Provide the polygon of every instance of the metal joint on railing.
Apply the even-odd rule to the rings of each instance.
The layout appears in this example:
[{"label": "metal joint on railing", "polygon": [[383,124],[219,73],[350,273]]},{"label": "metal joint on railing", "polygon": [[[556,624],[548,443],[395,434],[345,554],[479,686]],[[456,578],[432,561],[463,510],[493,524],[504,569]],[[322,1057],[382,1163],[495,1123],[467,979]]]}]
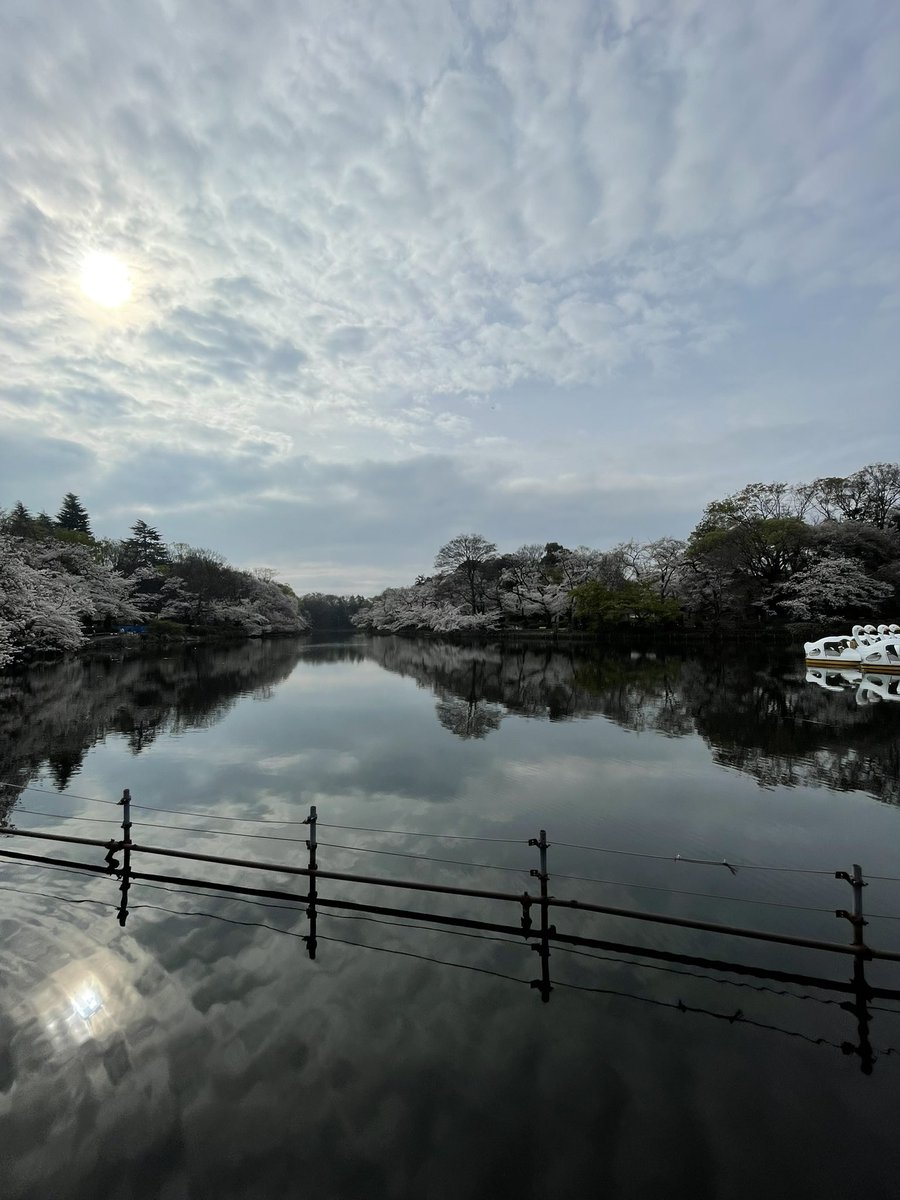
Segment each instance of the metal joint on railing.
[{"label": "metal joint on railing", "polygon": [[114,856],[123,849],[123,843],[112,840],[107,843],[108,849],[104,860],[108,867],[107,873],[118,876],[121,872],[121,866],[118,860]]},{"label": "metal joint on railing", "polygon": [[870,923],[862,917],[842,909],[836,909],[835,916],[846,920],[855,926],[862,927],[866,926]]},{"label": "metal joint on railing", "polygon": [[[541,943],[533,943],[530,948],[538,954],[548,955],[549,951],[548,947]],[[546,928],[546,932],[542,930],[542,934],[546,939],[555,938],[557,935],[557,929],[555,925],[551,925]]]}]

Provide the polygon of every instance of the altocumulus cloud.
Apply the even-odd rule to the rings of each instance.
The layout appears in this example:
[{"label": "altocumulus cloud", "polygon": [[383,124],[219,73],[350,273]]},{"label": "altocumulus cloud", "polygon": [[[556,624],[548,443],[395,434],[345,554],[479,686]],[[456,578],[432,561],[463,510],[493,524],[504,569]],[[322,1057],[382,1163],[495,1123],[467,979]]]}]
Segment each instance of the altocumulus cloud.
[{"label": "altocumulus cloud", "polygon": [[[1,502],[52,506],[68,487],[82,494],[100,532],[117,533],[140,511],[181,541],[210,542],[241,563],[273,562],[299,586],[379,586],[427,566],[434,548],[459,527],[479,528],[504,544],[544,537],[601,544],[621,537],[684,533],[704,501],[755,478],[839,473],[892,453],[883,443],[897,382],[896,318],[900,224],[893,148],[900,140],[900,9],[871,0],[855,4],[633,0],[491,3],[250,4],[8,0],[0,32],[4,139],[0,148],[2,411],[10,468]],[[131,268],[134,299],[117,311],[98,311],[77,289],[80,259],[96,248],[118,254]]]}]

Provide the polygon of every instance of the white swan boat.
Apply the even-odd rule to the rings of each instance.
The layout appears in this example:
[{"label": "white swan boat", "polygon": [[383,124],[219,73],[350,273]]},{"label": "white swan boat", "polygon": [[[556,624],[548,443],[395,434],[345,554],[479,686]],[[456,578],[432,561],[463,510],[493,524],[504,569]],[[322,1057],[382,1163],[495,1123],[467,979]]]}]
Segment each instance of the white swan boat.
[{"label": "white swan boat", "polygon": [[876,627],[872,625],[854,625],[850,635],[827,636],[817,641],[804,643],[807,666],[821,666],[842,669],[856,669],[869,672],[900,671],[900,626],[883,624]]}]

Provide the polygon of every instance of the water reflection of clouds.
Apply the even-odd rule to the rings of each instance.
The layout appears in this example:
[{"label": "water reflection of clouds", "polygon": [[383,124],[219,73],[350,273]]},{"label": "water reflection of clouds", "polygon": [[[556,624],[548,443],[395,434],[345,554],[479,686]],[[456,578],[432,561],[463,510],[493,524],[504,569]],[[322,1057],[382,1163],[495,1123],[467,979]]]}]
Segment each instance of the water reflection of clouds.
[{"label": "water reflection of clouds", "polygon": [[[668,1182],[669,1194],[715,1194],[715,1182],[741,1166],[742,1138],[725,1136],[735,1088],[755,1117],[753,1134],[771,1147],[766,1169],[792,1173],[790,1146],[796,1136],[836,1136],[847,1111],[848,1072],[832,1072],[812,1046],[779,1044],[778,1072],[791,1076],[793,1118],[790,1140],[784,1134],[768,1068],[748,1073],[746,1057],[766,1036],[734,1026],[702,1024],[671,1010],[636,1010],[627,993],[710,1004],[709,984],[682,978],[675,988],[634,964],[612,963],[602,969],[556,955],[556,977],[621,993],[607,996],[558,990],[546,1010],[527,985],[534,966],[526,949],[344,921],[322,919],[320,961],[311,965],[299,947],[271,932],[164,914],[135,913],[131,934],[115,940],[126,971],[148,956],[162,966],[143,991],[144,1013],[164,1015],[164,1022],[129,1022],[118,1051],[137,1065],[164,1061],[167,1075],[136,1123],[134,1098],[116,1108],[115,1058],[93,1090],[87,1125],[70,1076],[36,1071],[72,1098],[65,1123],[12,1195],[75,1197],[88,1179],[95,1195],[126,1178],[109,1141],[121,1138],[133,1163],[130,1195],[276,1195],[300,1176],[307,1194],[352,1196],[583,1195],[602,1178],[611,1194],[638,1198]],[[523,981],[516,984],[382,952],[414,949],[445,959],[509,973]],[[739,1000],[745,1014],[765,1019],[775,999],[752,992]],[[814,1011],[813,1033],[835,1037],[831,1010]],[[892,1079],[874,1083],[867,1111],[888,1100]],[[869,1149],[875,1157],[889,1146],[883,1124],[872,1128]],[[253,920],[240,908],[208,901],[201,906]],[[180,1004],[164,1005],[166,981],[176,979]],[[143,1159],[153,1160],[153,1178],[137,1178]],[[96,938],[109,936],[111,918],[93,927]],[[827,1168],[818,1162],[808,1178],[822,1182]],[[540,1139],[546,1148],[540,1156],[522,1150]],[[841,1150],[822,1151],[833,1171]],[[68,1155],[76,1128],[81,1139],[78,1154]]]},{"label": "water reflection of clouds", "polygon": [[[890,1161],[892,1082],[886,1071],[866,1097],[853,1092],[855,1076],[811,1047],[781,1041],[770,1059],[764,1034],[738,1026],[720,1030],[669,1010],[644,1014],[633,1000],[557,991],[546,1013],[528,988],[535,956],[509,948],[431,935],[412,944],[404,932],[322,918],[319,962],[308,964],[301,942],[259,929],[136,910],[122,935],[113,922],[56,908],[39,913],[45,936],[5,944],[5,990],[43,996],[44,1013],[70,1014],[58,1050],[34,1007],[16,1010],[5,1144],[18,1147],[12,1196],[61,1200],[92,1194],[257,1196],[288,1193],[300,1177],[312,1195],[581,1195],[602,1185],[614,1195],[721,1194],[722,1179],[762,1179],[738,1131],[752,1111],[755,1145],[769,1143],[765,1172],[804,1194],[827,1194],[842,1171],[848,1118],[864,1124],[871,1162]],[[139,775],[142,802],[241,815],[301,816],[316,802],[324,822],[530,837],[551,811],[550,836],[685,851],[689,829],[719,853],[754,841],[754,857],[797,862],[870,832],[888,860],[892,826],[871,824],[871,804],[851,814],[799,790],[757,793],[753,771],[703,772],[713,746],[731,755],[735,737],[757,738],[762,755],[784,754],[746,714],[724,721],[746,703],[747,675],[737,672],[722,690],[713,669],[612,664],[574,679],[572,659],[551,655],[525,661],[526,693],[515,698],[510,680],[523,663],[467,648],[461,704],[471,704],[472,661],[485,660],[475,684],[504,715],[500,730],[481,740],[452,737],[435,719],[436,686],[452,692],[457,649],[444,647],[430,675],[414,645],[392,649],[394,667],[408,654],[420,680],[379,671],[362,702],[348,668],[343,708],[334,673],[327,706],[296,705],[285,688],[263,704],[222,708],[223,676],[213,686],[216,727],[205,722],[200,688],[192,692],[195,718],[171,759],[168,734],[132,758],[99,744],[91,756],[88,795],[116,796]],[[555,953],[559,979],[711,1005],[700,981],[665,989],[634,967],[614,966],[602,978]],[[197,898],[181,901],[135,888],[134,900],[212,910],[303,931],[296,918]],[[522,986],[378,951],[413,948],[522,977]],[[654,737],[667,685],[694,737]],[[88,703],[73,692],[68,735],[97,739]],[[529,869],[529,850],[515,846],[485,860]],[[800,1173],[792,1158],[797,1139],[823,1149]],[[556,870],[599,871],[560,850],[552,850]],[[360,869],[363,855],[327,850],[329,865]],[[252,652],[242,657],[242,690],[253,696]],[[296,861],[296,848],[259,842],[270,856]],[[432,864],[430,877],[460,884],[458,869]],[[766,999],[740,999],[745,1014],[766,1017]],[[68,962],[78,969],[63,987],[46,981]],[[681,887],[715,888],[681,867]],[[33,929],[22,900],[6,912]],[[385,839],[366,844],[413,850],[427,847]],[[815,1033],[838,1037],[827,1011]],[[629,867],[623,880],[661,882]],[[329,937],[373,943],[369,950],[344,946]],[[785,1078],[792,1082],[789,1106],[777,1099]],[[553,1153],[536,1156],[537,1137],[553,1145]],[[786,684],[773,695],[801,704]],[[112,880],[89,892],[110,899]],[[393,869],[407,876],[415,865],[400,859]],[[248,844],[223,838],[223,854]],[[562,714],[608,717],[571,723]],[[182,835],[152,831],[171,845]]]},{"label": "water reflection of clouds", "polygon": [[[171,1119],[162,1106],[169,1089],[165,1054],[146,1052],[151,1041],[159,1039],[167,1014],[173,1011],[171,984],[146,952],[109,922],[93,917],[86,906],[73,909],[53,898],[43,900],[10,890],[10,873],[18,882],[47,887],[47,873],[4,872],[4,981],[1,1010],[5,1013],[8,1065],[0,1098],[6,1196],[16,1197],[114,1194],[128,1148],[155,1140]],[[67,879],[61,890],[84,898],[93,891],[90,881]],[[134,1195],[152,1195],[150,1183],[135,1179]]]},{"label": "water reflection of clouds", "polygon": [[291,691],[300,692],[313,692],[318,702],[329,703],[331,694],[345,692],[346,668],[352,669],[355,687],[365,690],[368,683],[377,689],[381,673],[377,664],[366,658],[362,649],[358,657],[350,658],[342,657],[336,662],[331,662],[320,653],[317,660],[306,656],[301,657],[296,668],[282,686]]}]

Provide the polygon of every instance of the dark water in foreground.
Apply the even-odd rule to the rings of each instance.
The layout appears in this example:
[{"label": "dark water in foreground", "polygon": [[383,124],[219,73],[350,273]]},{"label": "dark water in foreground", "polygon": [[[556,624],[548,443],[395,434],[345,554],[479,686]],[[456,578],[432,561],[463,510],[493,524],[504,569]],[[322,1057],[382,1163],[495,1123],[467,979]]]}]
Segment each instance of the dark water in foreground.
[{"label": "dark water in foreground", "polygon": [[[862,1028],[850,996],[815,985],[732,973],[727,962],[845,982],[853,970],[847,957],[602,916],[554,912],[557,928],[634,946],[632,951],[552,949],[549,1004],[529,985],[541,972],[539,956],[519,939],[429,928],[374,913],[319,912],[317,960],[308,959],[303,909],[260,906],[191,889],[133,886],[127,927],[115,922],[116,883],[0,858],[0,1192],[5,1198],[410,1197],[685,1197],[698,1198],[896,1196],[900,1167],[895,1108],[900,1082],[900,1000],[873,998]],[[846,942],[851,930],[833,911],[850,905],[850,887],[832,875],[858,861],[868,876],[900,877],[900,704],[807,685],[799,662],[745,657],[728,661],[462,647],[387,639],[316,645],[284,641],[121,662],[73,661],[0,682],[0,780],[29,786],[3,789],[5,824],[109,839],[122,812],[108,804],[130,787],[138,842],[303,866],[308,806],[319,808],[320,868],[504,891],[534,890],[537,853],[526,842],[546,827],[554,895]],[[514,906],[321,881],[320,895],[517,923]],[[870,944],[899,951],[900,882],[873,878],[865,894]],[[143,857],[143,869],[249,883],[246,871]],[[4,837],[0,847],[102,863],[103,850]],[[900,989],[900,964],[869,965],[869,984]],[[646,948],[720,960],[720,967],[639,956]],[[737,869],[672,861],[675,855],[744,864]],[[302,880],[270,875],[261,886],[302,890]],[[747,864],[800,868],[820,874],[748,869]]]}]

